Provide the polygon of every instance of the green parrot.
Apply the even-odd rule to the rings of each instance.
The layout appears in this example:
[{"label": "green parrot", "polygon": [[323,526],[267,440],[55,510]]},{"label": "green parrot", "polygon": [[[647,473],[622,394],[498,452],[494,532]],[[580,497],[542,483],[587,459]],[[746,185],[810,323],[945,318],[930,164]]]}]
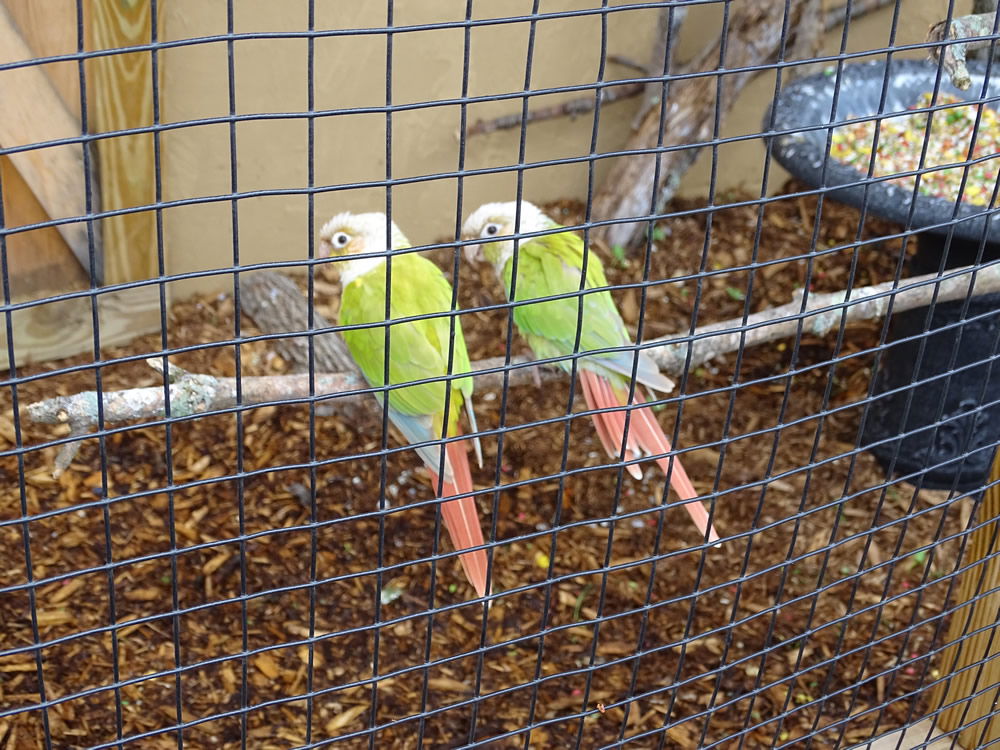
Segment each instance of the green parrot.
[{"label": "green parrot", "polygon": [[[585,243],[578,235],[567,231],[521,240],[517,254],[516,302],[580,292]],[[578,325],[579,295],[514,307],[513,316],[516,327],[539,359],[566,357],[573,354]],[[466,257],[471,261],[487,260],[494,268],[510,299],[514,252],[513,239],[489,240],[515,234],[516,202],[484,204],[469,217],[463,227],[463,238],[483,240],[481,244],[466,246]],[[605,410],[624,406],[628,397],[635,352],[619,351],[590,355],[576,360],[583,394],[589,410]],[[679,460],[671,455],[672,447],[649,406],[632,410],[626,446],[626,460],[652,454],[662,470],[670,475],[671,484],[682,500],[694,500],[698,495]],[[633,345],[609,291],[584,294],[579,352],[627,347]],[[598,412],[592,416],[601,444],[613,459],[619,457],[625,430],[624,410]],[[638,351],[637,382],[658,392],[671,392],[674,386],[645,352]],[[520,202],[520,232],[529,233],[561,227],[530,202]],[[714,526],[710,528],[708,511],[700,501],[692,501],[684,505],[700,532],[713,544],[719,538]],[[584,289],[606,288],[608,284],[601,261],[594,251],[589,252]],[[625,466],[637,480],[643,474],[636,463]],[[636,387],[633,403],[644,403],[644,398]],[[558,365],[570,372],[572,360],[564,359]]]},{"label": "green parrot", "polygon": [[[342,286],[339,324],[347,326],[375,323],[382,325],[344,330],[342,334],[350,353],[370,385],[385,385],[386,257],[386,248],[405,249],[411,244],[394,223],[391,227],[391,244],[386,240],[387,224],[385,213],[340,213],[328,221],[320,231],[320,256],[345,256],[337,265]],[[455,320],[451,372],[448,367],[451,332],[450,315],[389,324],[389,385],[469,373],[471,366],[459,318]],[[389,391],[388,418],[409,443],[422,443],[460,435],[459,416],[464,403],[472,431],[477,431],[472,403],[473,381],[472,377],[423,383]],[[390,320],[452,311],[452,285],[437,266],[417,253],[394,255],[391,267]],[[460,550],[484,545],[474,496],[444,501],[441,513],[454,548]],[[474,492],[465,440],[445,443],[444,477],[440,498]],[[487,556],[481,549],[459,555],[466,575],[480,596],[486,595]],[[438,489],[442,445],[424,445],[416,450],[431,474],[434,487]],[[447,431],[443,427],[446,396],[450,387]],[[479,439],[473,441],[480,467],[482,463]],[[381,404],[384,394],[376,394]]]}]

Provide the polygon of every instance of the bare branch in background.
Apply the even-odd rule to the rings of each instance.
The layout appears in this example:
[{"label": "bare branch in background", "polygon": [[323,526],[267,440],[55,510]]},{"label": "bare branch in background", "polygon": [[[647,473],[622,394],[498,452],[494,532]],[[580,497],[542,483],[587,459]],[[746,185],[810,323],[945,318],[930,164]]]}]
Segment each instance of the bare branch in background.
[{"label": "bare branch in background", "polygon": [[[991,36],[995,33],[996,11],[954,18],[949,25],[943,20],[933,25],[928,32],[927,41],[933,42]],[[929,57],[936,62],[943,56],[942,65],[956,87],[966,91],[971,85],[971,78],[966,65],[967,54],[971,51],[989,47],[995,40],[986,39],[935,47],[929,51]]]},{"label": "bare branch in background", "polygon": [[[913,277],[895,289],[892,282],[834,293],[809,294],[804,310],[800,299],[750,315],[745,324],[740,317],[697,328],[692,342],[673,343],[674,335],[647,342],[658,345],[647,350],[667,374],[677,375],[684,371],[688,347],[693,348],[689,366],[694,367],[744,346],[753,346],[795,336],[800,326],[810,335],[823,336],[838,327],[844,314],[849,322],[879,319],[886,314],[891,299],[896,312],[927,306],[935,295],[938,303],[1000,291],[1000,264],[983,268],[969,267],[948,271],[955,276],[941,282],[937,274]],[[241,377],[243,405],[337,394],[343,394],[324,403],[336,412],[372,396],[350,392],[367,387],[355,372],[315,374],[315,391],[311,395],[308,374]],[[190,373],[172,366],[169,372],[171,415],[182,417],[236,406],[236,378]],[[34,402],[26,407],[27,416],[34,422],[49,424],[70,424],[72,436],[83,436],[97,424],[98,393],[91,391]],[[164,389],[158,386],[102,393],[105,423],[164,418]],[[509,386],[517,386],[566,376],[562,371],[550,367],[532,366],[509,370]],[[500,390],[504,384],[504,372],[498,371],[475,377],[476,391]],[[80,440],[64,444],[56,460],[56,476],[70,464],[80,445]],[[505,358],[498,357],[472,363],[474,371],[502,370]],[[163,367],[160,357],[147,360],[158,371]],[[529,362],[524,357],[514,357],[511,364],[520,365]],[[848,297],[851,303],[845,310],[842,306]],[[745,331],[742,343],[740,329]]]},{"label": "bare branch in background", "polygon": [[[675,69],[674,61],[679,43],[680,31],[687,14],[687,8],[674,8],[672,14],[670,8],[662,8],[659,15],[655,43],[650,57],[649,70],[659,76],[665,70],[670,71]],[[658,81],[651,81],[644,87],[644,98],[632,121],[632,131],[637,130],[652,107],[659,105],[664,91],[664,85]],[[666,89],[669,93],[669,82]],[[665,58],[669,54],[669,61]],[[670,49],[666,49],[669,43]]]},{"label": "bare branch in background", "polygon": [[[590,94],[583,97],[567,100],[559,104],[535,110],[529,110],[525,122],[535,122],[567,116],[574,117],[594,110],[596,106],[596,95]],[[478,120],[466,130],[466,136],[483,135],[501,130],[518,129],[522,126],[522,113],[518,112],[489,120]],[[639,95],[644,89],[644,83],[629,83],[602,89],[601,96],[602,106]]]},{"label": "bare branch in background", "polygon": [[[826,30],[823,11],[823,0],[805,0],[805,4],[800,14],[800,22],[794,31],[794,35],[788,48],[781,51],[781,57],[786,60],[793,61],[801,61],[809,59],[815,59],[819,55]],[[788,71],[786,81],[812,74],[822,69],[825,64],[817,62],[797,65]]]},{"label": "bare branch in background", "polygon": [[[607,61],[636,71],[646,78],[652,76],[662,68],[662,59],[667,38],[666,25],[669,14],[668,9],[662,9],[660,16],[660,26],[662,33],[658,32],[657,37],[658,41],[652,58],[651,66],[645,66],[627,57],[617,54],[608,54]],[[566,116],[574,117],[595,109],[597,97],[591,93],[587,95],[566,101],[558,105],[535,110],[529,110],[526,122],[540,121]],[[639,95],[645,91],[648,98],[651,94],[657,96],[661,86],[656,81],[646,84],[638,83],[624,84],[620,86],[604,88],[601,93],[601,106]],[[518,112],[489,120],[478,120],[466,129],[466,136],[488,134],[499,130],[518,129],[522,126],[522,114]],[[675,31],[686,13],[685,9],[674,10]]]},{"label": "bare branch in background", "polygon": [[[241,308],[265,334],[277,334],[309,330],[308,303],[295,281],[286,275],[274,270],[240,274]],[[359,372],[342,339],[335,333],[313,334],[315,370],[321,372]],[[273,344],[283,358],[292,363],[297,370],[304,371],[309,367],[308,337],[276,339]],[[324,316],[314,309],[311,328],[322,329],[331,327]]]},{"label": "bare branch in background", "polygon": [[[605,88],[601,100],[604,105],[645,94],[645,100],[637,112],[632,127],[636,131],[650,108],[659,104],[662,85],[660,81],[652,81],[645,84],[634,83]],[[669,21],[669,9],[662,9],[656,43],[649,66],[644,66],[623,55],[609,54],[608,61],[635,70],[648,77],[659,74],[662,69]],[[574,117],[594,110],[597,98],[592,94],[551,106],[529,111],[525,122],[537,122],[569,116]],[[466,136],[483,135],[503,130],[519,129],[522,124],[521,112],[516,112],[488,120],[478,120],[467,128]],[[847,14],[847,3],[825,12],[822,28],[825,33],[843,25]],[[852,5],[851,18],[857,19],[869,12],[891,4],[897,0],[855,0]],[[675,47],[687,8],[674,8],[672,38]]]},{"label": "bare branch in background", "polygon": [[[670,101],[662,120],[660,106],[649,110],[640,126],[626,144],[626,150],[640,152],[615,160],[595,196],[593,216],[599,220],[620,219],[648,214],[652,195],[656,194],[655,207],[660,208],[673,197],[682,177],[694,162],[701,148],[695,146],[663,153],[641,153],[658,147],[661,141],[666,145],[701,144],[711,139],[715,121],[729,109],[739,94],[755,75],[755,71],[725,72],[755,67],[773,60],[783,42],[782,28],[786,7],[785,0],[761,0],[760,2],[731,5],[726,30],[685,69],[685,73],[715,71],[721,67],[721,73],[677,80],[671,84]],[[644,236],[647,221],[634,221],[598,227],[594,233],[609,246],[628,246]],[[789,28],[797,28],[803,10],[812,0],[789,0]],[[654,184],[658,166],[659,182]]]},{"label": "bare branch in background", "polygon": [[[656,148],[662,131],[664,145],[699,144],[710,139],[718,105],[721,118],[756,74],[750,71],[717,76],[682,79],[672,84],[666,116],[661,124],[658,106],[646,112],[644,120],[626,146],[626,150],[645,151]],[[683,176],[696,160],[701,149],[693,147],[656,155],[640,154],[616,160],[597,193],[594,214],[599,220],[647,215],[655,191],[657,211],[675,195]],[[782,0],[764,0],[760,2],[732,5],[722,67],[727,70],[758,66],[775,60],[782,45],[782,29],[786,3]],[[794,34],[788,56],[795,60],[810,56],[808,51],[820,44],[822,33],[845,23],[848,7],[846,3],[823,14],[815,0],[792,0],[788,3],[789,27]],[[627,246],[644,237],[646,222],[631,222],[600,227],[594,233],[610,246]],[[681,71],[685,73],[713,70],[720,66],[722,38],[710,45]],[[852,21],[895,0],[858,0],[850,5]],[[660,164],[660,184],[652,185],[658,158]]]}]

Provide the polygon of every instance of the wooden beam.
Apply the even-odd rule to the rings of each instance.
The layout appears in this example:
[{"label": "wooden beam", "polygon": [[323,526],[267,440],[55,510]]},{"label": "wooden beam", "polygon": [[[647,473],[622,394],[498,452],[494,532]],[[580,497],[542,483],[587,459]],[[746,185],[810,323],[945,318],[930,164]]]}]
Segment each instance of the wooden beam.
[{"label": "wooden beam", "polygon": [[[9,235],[6,242],[7,265],[10,278],[12,302],[38,300],[67,292],[87,289],[90,285],[87,275],[69,251],[61,236],[54,228],[48,227]],[[91,303],[89,296],[18,309],[12,313],[15,363],[20,366],[94,351]],[[160,312],[158,292],[156,286],[98,295],[101,347],[122,345],[138,335],[160,330]],[[3,190],[2,197],[8,225],[34,223],[46,219],[45,211],[8,160],[0,158],[0,180]],[[0,314],[0,370],[9,369],[5,314]]]},{"label": "wooden beam", "polygon": [[[995,484],[986,490],[976,517],[978,523],[989,522],[972,532],[962,563],[969,568],[962,573],[947,636],[948,647],[943,650],[936,664],[938,671],[951,677],[935,687],[930,706],[954,705],[943,709],[937,719],[938,731],[952,731],[966,726],[957,736],[965,748],[974,748],[1000,741],[1000,716],[996,712],[996,702],[1000,696],[1000,638],[998,616],[1000,612],[1000,545],[1000,485]],[[1000,452],[994,459],[990,476],[991,483],[1000,480]]]},{"label": "wooden beam", "polygon": [[[91,131],[97,133],[152,125],[153,119],[152,57],[150,52],[134,52],[88,59],[86,66]],[[103,211],[155,203],[154,143],[152,134],[138,134],[96,141]],[[148,211],[106,218],[102,222],[104,278],[105,283],[117,283],[153,277],[157,272],[155,212]],[[88,50],[111,49],[149,43],[151,36],[151,4],[145,0],[89,0],[86,4],[85,27]]]},{"label": "wooden beam", "polygon": [[[87,296],[82,298],[48,303],[15,311],[11,314],[16,362],[18,366],[74,356],[83,353],[93,353],[93,332],[91,302]],[[127,343],[140,334],[158,331],[160,327],[160,312],[158,288],[153,286],[134,288],[112,293],[99,294],[98,304],[101,349]],[[9,369],[5,316],[0,313],[0,369]]]},{"label": "wooden beam", "polygon": [[[74,257],[58,231],[52,227],[38,229],[8,235],[5,243],[7,270],[10,281],[11,301],[34,300],[62,292],[87,288],[90,284],[87,273]],[[4,223],[8,228],[44,221],[48,218],[44,209],[9,159],[0,156],[0,181],[4,213]]]},{"label": "wooden beam", "polygon": [[[15,26],[34,56],[38,58],[74,54],[78,51],[78,17],[77,0],[45,0],[41,3],[36,0],[2,0]],[[70,113],[79,121],[81,110],[79,75],[79,63],[73,60],[46,63],[42,68]]]},{"label": "wooden beam", "polygon": [[[69,111],[50,80],[40,66],[0,71],[0,101],[4,102],[0,116],[0,146],[15,147],[80,136],[81,124]],[[80,143],[20,152],[10,155],[10,160],[28,185],[49,217],[57,219],[86,215],[86,185],[83,162],[83,147]],[[15,26],[6,8],[0,6],[0,64],[28,60],[36,57]],[[83,267],[89,269],[89,243],[86,223],[82,222],[59,225],[58,230]]]},{"label": "wooden beam", "polygon": [[[78,262],[56,228],[45,228],[8,235],[6,242],[7,264],[13,301],[33,300],[66,291],[88,288],[88,274]],[[49,57],[74,53],[77,49],[77,15],[76,0],[47,0],[43,5],[34,0],[3,0],[3,4],[28,47],[36,57]],[[30,188],[8,157],[0,157],[0,177],[5,226],[11,228],[47,221],[49,217]],[[75,60],[45,64],[42,68],[70,113],[78,120],[80,112],[79,68]]]}]

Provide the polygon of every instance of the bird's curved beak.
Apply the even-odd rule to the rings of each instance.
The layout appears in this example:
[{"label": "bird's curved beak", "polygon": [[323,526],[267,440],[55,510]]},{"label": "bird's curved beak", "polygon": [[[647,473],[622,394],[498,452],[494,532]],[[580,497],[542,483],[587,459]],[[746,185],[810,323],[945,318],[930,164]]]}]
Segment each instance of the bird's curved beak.
[{"label": "bird's curved beak", "polygon": [[479,261],[482,256],[481,245],[477,244],[473,245],[468,245],[464,247],[464,253],[466,260],[470,263],[475,263]]},{"label": "bird's curved beak", "polygon": [[320,258],[326,258],[332,256],[333,245],[325,238],[318,243],[318,251],[317,256]]}]

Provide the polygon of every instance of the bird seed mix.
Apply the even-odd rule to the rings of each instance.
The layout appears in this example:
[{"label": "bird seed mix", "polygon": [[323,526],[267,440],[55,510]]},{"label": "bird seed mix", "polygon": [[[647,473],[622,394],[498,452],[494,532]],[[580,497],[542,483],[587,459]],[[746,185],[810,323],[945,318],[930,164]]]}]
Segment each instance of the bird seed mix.
[{"label": "bird seed mix", "polygon": [[[944,167],[922,174],[919,190],[921,194],[954,201],[959,193],[966,161],[972,161],[963,194],[963,201],[975,205],[989,204],[996,183],[1000,150],[1000,124],[996,110],[984,106],[970,160],[969,151],[975,129],[977,111],[982,105],[973,104],[940,110],[935,113],[929,134],[924,168]],[[922,142],[927,132],[927,111],[883,119],[881,123],[874,172],[876,177],[919,170]],[[875,133],[876,121],[864,121],[834,129],[830,154],[836,159],[852,166],[867,174]],[[890,181],[912,190],[915,176],[909,174]],[[911,109],[925,108],[931,105],[932,93],[925,93]],[[963,100],[951,95],[939,95],[938,105],[956,104]]]}]

